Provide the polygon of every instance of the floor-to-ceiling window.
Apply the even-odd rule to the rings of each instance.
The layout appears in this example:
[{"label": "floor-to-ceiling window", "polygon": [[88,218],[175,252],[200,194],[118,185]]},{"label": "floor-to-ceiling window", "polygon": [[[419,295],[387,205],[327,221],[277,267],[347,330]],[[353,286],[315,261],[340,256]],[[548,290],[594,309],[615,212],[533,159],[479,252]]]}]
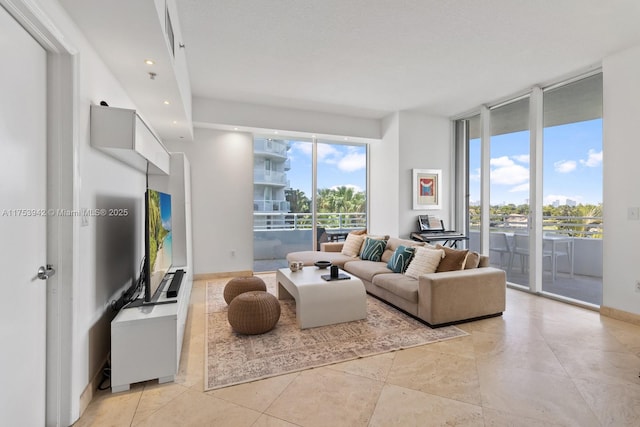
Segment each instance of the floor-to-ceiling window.
[{"label": "floor-to-ceiling window", "polygon": [[528,220],[530,209],[529,203],[530,145],[529,114],[529,96],[518,100],[490,109],[490,182],[489,251],[495,254],[500,254],[502,268],[506,269],[508,281],[522,285],[528,285],[529,247],[529,233]]},{"label": "floor-to-ceiling window", "polygon": [[542,290],[552,294],[600,305],[602,301],[602,199],[602,73],[546,89],[543,96],[543,243],[542,248],[543,260],[550,268],[542,278]]},{"label": "floor-to-ceiling window", "polygon": [[348,230],[366,228],[367,176],[367,146],[324,140],[295,138],[254,137],[254,271],[270,271],[287,266],[285,254],[295,251],[317,249],[322,241],[343,239]]},{"label": "floor-to-ceiling window", "polygon": [[480,116],[473,115],[459,120],[455,128],[458,134],[464,129],[465,137],[456,136],[459,151],[466,153],[466,178],[460,191],[466,191],[470,247],[489,255],[492,265],[505,269],[509,283],[522,286],[538,292],[598,305],[602,303],[602,75],[598,73],[545,88],[536,88],[531,93],[496,106],[482,107]]}]

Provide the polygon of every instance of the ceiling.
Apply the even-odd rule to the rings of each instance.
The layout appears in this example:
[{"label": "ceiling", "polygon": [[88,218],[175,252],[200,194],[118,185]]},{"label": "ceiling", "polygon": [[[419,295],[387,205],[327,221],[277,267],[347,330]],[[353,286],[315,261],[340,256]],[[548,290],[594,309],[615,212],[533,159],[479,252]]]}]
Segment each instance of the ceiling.
[{"label": "ceiling", "polygon": [[[347,0],[215,0],[175,0],[193,96],[378,119],[396,111],[409,110],[447,117],[458,115],[483,104],[520,92],[536,84],[545,84],[600,65],[602,58],[640,43],[640,1],[636,0]],[[143,40],[140,26],[118,26],[119,37],[103,37],[101,44],[121,55]],[[60,0],[85,32],[91,33],[93,29],[81,23],[92,13],[102,19],[108,19],[98,11],[73,12],[80,0]],[[132,76],[118,76],[125,87]],[[118,61],[116,55],[106,62]],[[135,97],[153,96],[142,93]]]}]

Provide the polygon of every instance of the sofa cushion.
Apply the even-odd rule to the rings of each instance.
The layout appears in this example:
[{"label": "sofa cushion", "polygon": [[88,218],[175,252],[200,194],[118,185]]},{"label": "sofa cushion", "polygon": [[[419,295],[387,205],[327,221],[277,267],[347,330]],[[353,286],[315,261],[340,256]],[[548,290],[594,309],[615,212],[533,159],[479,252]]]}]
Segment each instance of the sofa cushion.
[{"label": "sofa cushion", "polygon": [[364,235],[349,233],[347,236],[341,251],[342,254],[348,256],[353,257],[357,257],[360,253],[362,244],[364,240]]},{"label": "sofa cushion", "polygon": [[356,260],[346,262],[343,269],[349,273],[350,273],[365,281],[372,282],[373,277],[378,274],[386,273],[390,273],[392,271],[387,268],[386,263],[379,262]]},{"label": "sofa cushion", "polygon": [[404,273],[410,262],[415,252],[415,248],[401,245],[396,248],[393,255],[387,264],[387,267],[395,273]]},{"label": "sofa cushion", "polygon": [[372,283],[404,299],[413,303],[418,303],[418,280],[399,273],[390,273],[388,274],[379,274],[374,277]]},{"label": "sofa cushion", "polygon": [[406,275],[415,279],[424,274],[436,272],[439,264],[445,255],[444,250],[427,247],[417,247],[414,256],[405,272]]},{"label": "sofa cushion", "polygon": [[477,252],[473,251],[469,251],[468,255],[467,256],[465,264],[464,269],[473,269],[478,267],[480,262],[480,254]]},{"label": "sofa cushion", "polygon": [[389,262],[395,251],[399,246],[411,247],[415,247],[424,246],[424,242],[420,242],[392,237],[388,239],[386,248],[380,260],[384,262]]},{"label": "sofa cushion", "polygon": [[361,260],[368,260],[378,262],[381,260],[381,256],[385,249],[387,241],[382,239],[374,239],[366,236],[360,255]]},{"label": "sofa cushion", "polygon": [[438,244],[435,248],[444,250],[445,256],[440,263],[437,268],[436,272],[455,271],[464,269],[465,264],[469,249],[461,250],[455,249]]}]

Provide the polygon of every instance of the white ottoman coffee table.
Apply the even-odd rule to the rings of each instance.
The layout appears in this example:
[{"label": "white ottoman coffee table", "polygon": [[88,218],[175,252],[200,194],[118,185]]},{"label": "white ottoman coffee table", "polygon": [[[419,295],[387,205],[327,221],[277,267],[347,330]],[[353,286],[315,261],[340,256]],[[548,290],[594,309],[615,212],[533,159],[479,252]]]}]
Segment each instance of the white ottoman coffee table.
[{"label": "white ottoman coffee table", "polygon": [[345,280],[326,281],[320,277],[330,273],[329,269],[319,269],[315,267],[305,267],[301,270],[293,272],[287,268],[279,269],[276,273],[278,299],[296,299],[296,315],[299,327],[302,329],[364,319],[367,315],[365,287],[360,279],[341,270],[341,274],[349,275],[351,279]]}]

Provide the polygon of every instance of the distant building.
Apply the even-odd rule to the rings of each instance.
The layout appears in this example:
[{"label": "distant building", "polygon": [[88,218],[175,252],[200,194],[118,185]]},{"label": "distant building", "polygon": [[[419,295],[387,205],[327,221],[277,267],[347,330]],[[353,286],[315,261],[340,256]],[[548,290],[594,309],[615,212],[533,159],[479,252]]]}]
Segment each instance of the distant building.
[{"label": "distant building", "polygon": [[560,201],[558,200],[556,200],[552,202],[552,206],[555,208],[559,207],[560,203]]},{"label": "distant building", "polygon": [[566,205],[572,207],[573,207],[577,206],[577,202],[574,200],[568,199],[567,197],[566,201]]},{"label": "distant building", "polygon": [[288,153],[291,147],[290,142],[286,140],[273,139],[269,138],[254,138],[254,191],[253,195],[254,205],[254,212],[270,212],[287,213],[290,209],[290,204],[286,200],[285,190],[291,186],[286,174],[291,168]]},{"label": "distant building", "polygon": [[505,219],[505,224],[507,227],[518,228],[524,228],[527,226],[528,222],[528,217],[527,215],[519,214],[509,214]]}]

